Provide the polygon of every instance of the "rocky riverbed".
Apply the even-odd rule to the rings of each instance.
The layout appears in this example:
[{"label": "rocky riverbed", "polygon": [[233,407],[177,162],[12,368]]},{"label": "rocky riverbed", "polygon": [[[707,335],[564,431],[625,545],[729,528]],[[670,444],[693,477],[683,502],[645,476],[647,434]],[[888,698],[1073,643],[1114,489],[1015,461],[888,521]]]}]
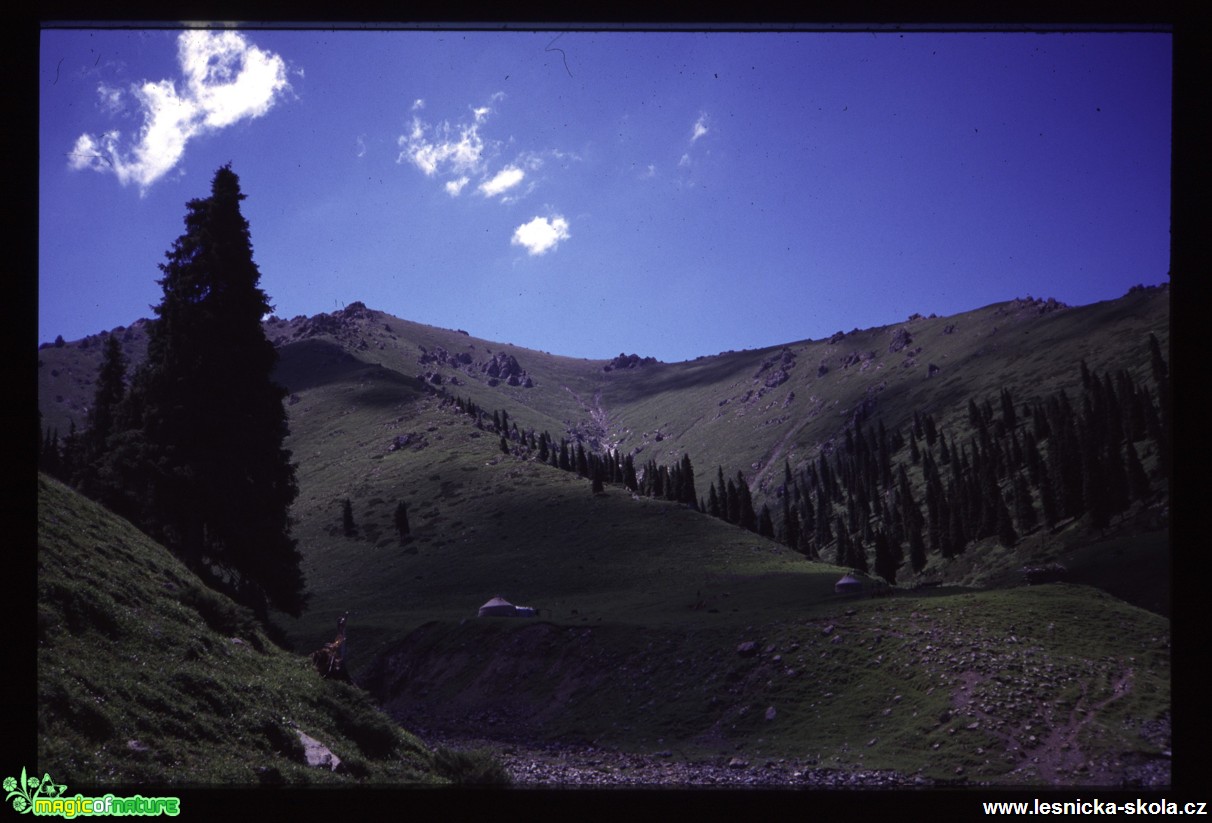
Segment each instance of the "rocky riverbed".
[{"label": "rocky riverbed", "polygon": [[[719,756],[688,759],[666,750],[644,755],[586,745],[509,742],[429,733],[422,736],[432,745],[467,751],[480,750],[490,751],[506,768],[514,786],[528,788],[627,787],[689,787],[843,789],[915,789],[954,786],[1000,785],[997,781],[968,780],[963,776],[941,783],[922,776],[887,770],[835,769],[820,766],[816,761],[758,756]],[[1117,763],[1118,769],[1084,775],[1084,779],[1073,781],[1073,785],[1098,785],[1114,788],[1161,788],[1170,785],[1169,758],[1139,757],[1129,764]],[[1068,780],[1058,779],[1054,785],[1068,785]]]},{"label": "rocky riverbed", "polygon": [[505,743],[481,739],[424,735],[431,744],[462,750],[489,750],[507,768],[514,785],[529,788],[560,788],[625,786],[765,788],[869,788],[926,787],[934,784],[923,778],[890,771],[864,770],[838,770],[819,767],[816,763],[785,758],[726,756],[688,760],[667,751],[645,754],[627,753],[589,746]]}]

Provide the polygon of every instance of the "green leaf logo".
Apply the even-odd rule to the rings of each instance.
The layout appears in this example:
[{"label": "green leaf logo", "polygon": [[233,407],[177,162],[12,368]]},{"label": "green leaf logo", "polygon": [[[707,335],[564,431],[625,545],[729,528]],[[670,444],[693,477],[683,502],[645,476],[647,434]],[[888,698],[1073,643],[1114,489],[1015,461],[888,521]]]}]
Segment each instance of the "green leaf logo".
[{"label": "green leaf logo", "polygon": [[20,813],[30,813],[33,808],[34,799],[43,794],[48,798],[61,796],[66,789],[66,785],[60,784],[55,784],[49,774],[45,772],[41,780],[35,776],[28,776],[24,767],[19,778],[6,777],[1,784],[7,794],[5,800],[11,802],[14,810]]}]

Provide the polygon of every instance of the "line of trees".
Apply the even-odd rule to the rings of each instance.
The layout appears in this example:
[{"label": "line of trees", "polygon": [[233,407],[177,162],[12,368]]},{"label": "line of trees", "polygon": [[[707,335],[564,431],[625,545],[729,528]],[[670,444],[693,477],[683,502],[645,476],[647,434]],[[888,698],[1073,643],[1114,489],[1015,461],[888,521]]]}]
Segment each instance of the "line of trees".
[{"label": "line of trees", "polygon": [[505,410],[493,411],[491,416],[472,401],[447,396],[444,402],[455,405],[460,411],[473,417],[477,427],[499,435],[503,452],[542,463],[590,479],[593,493],[603,493],[606,484],[619,485],[640,496],[680,503],[693,510],[701,512],[770,538],[775,536],[773,517],[765,504],[760,513],[755,513],[750,487],[739,470],[734,478],[725,479],[722,467],[717,468],[718,484],[711,483],[706,498],[699,497],[696,490],[693,463],[687,453],[674,465],[659,464],[653,458],[637,468],[632,455],[610,451],[601,454],[587,449],[582,441],[562,438],[558,442],[546,431],[536,435],[533,429],[520,429]]},{"label": "line of trees", "polygon": [[[1040,527],[1052,528],[1068,519],[1088,516],[1091,527],[1102,529],[1135,501],[1150,501],[1157,492],[1141,461],[1137,445],[1151,440],[1158,456],[1158,479],[1168,482],[1172,464],[1168,368],[1155,336],[1149,336],[1153,389],[1137,384],[1126,370],[1099,375],[1080,363],[1082,394],[1075,404],[1063,390],[1019,407],[1008,388],[1000,390],[998,400],[968,401],[969,438],[961,443],[940,430],[931,415],[915,412],[906,435],[865,426],[862,414],[844,434],[844,443],[830,454],[824,453],[796,473],[785,463],[783,484],[777,489],[783,512],[779,540],[810,557],[821,558],[831,545],[830,561],[868,572],[868,546],[873,547],[875,572],[892,583],[906,555],[915,574],[926,568],[929,550],[947,558],[961,554],[975,541],[993,537],[1006,547]],[[919,468],[921,481],[916,485],[910,480],[909,467]],[[893,460],[908,443],[908,461]]]},{"label": "line of trees", "polygon": [[682,503],[695,510],[701,509],[694,485],[694,471],[688,454],[673,466],[659,465],[652,459],[637,469],[632,455],[611,451],[600,453],[586,448],[583,441],[560,438],[558,442],[549,432],[536,433],[534,429],[520,429],[505,410],[494,410],[491,415],[471,401],[447,396],[444,401],[473,418],[478,429],[499,435],[502,453],[537,461],[565,471],[573,472],[591,481],[594,493],[604,492],[605,484],[620,485],[639,495]]}]

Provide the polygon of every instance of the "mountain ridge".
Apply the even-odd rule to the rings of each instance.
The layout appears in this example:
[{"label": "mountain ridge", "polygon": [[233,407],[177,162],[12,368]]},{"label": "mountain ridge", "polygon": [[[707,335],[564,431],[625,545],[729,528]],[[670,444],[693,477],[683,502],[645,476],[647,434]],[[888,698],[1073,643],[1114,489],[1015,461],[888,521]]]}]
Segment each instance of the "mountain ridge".
[{"label": "mountain ridge", "polygon": [[[782,447],[736,449],[743,454],[727,463],[763,481],[783,456],[802,464],[809,450],[827,448],[843,427],[809,424],[822,415],[875,409],[888,389],[914,396],[926,412],[963,398],[952,376],[981,358],[1019,359],[1029,355],[1019,341],[1007,340],[1009,331],[1036,332],[1042,347],[1068,343],[1044,322],[1059,316],[1096,315],[1095,323],[1123,323],[1127,303],[1165,303],[1161,319],[1138,325],[1162,336],[1163,348],[1168,340],[1168,285],[1136,289],[1118,299],[1075,308],[1050,300],[1028,298],[1005,301],[947,317],[912,315],[902,323],[741,351],[728,351],[676,363],[650,363],[627,369],[610,368],[612,361],[564,357],[398,318],[356,302],[336,312],[284,320],[272,316],[263,323],[268,337],[281,350],[307,339],[327,338],[339,344],[348,356],[419,379],[488,408],[524,409],[533,417],[528,426],[602,447],[620,448],[634,455],[659,444],[664,460],[711,453],[705,442],[727,423],[780,432],[774,439],[765,431],[748,439],[762,443],[772,439]],[[102,334],[59,345],[40,346],[39,395],[44,427],[65,436],[72,422],[84,428]],[[709,403],[688,404],[696,414],[677,413],[652,398],[690,384],[714,387]],[[1110,332],[1112,345],[1076,352],[1094,369],[1104,369],[1127,358],[1126,333]],[[132,366],[146,354],[146,319],[114,329]],[[488,374],[493,356],[513,357],[536,385],[524,389]],[[1068,382],[1077,361],[1040,364],[1040,386]],[[56,368],[63,350],[86,352],[84,367]],[[766,359],[784,352],[794,354],[791,367],[764,368]],[[930,382],[928,392],[906,383],[906,377]],[[907,411],[889,425],[905,425]],[[1090,334],[1085,321],[1079,334]]]}]

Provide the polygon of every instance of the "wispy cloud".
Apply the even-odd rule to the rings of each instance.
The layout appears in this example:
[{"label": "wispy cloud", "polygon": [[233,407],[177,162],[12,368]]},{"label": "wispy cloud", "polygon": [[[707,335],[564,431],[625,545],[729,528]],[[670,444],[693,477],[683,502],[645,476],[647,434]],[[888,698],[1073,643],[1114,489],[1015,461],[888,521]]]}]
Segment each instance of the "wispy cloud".
[{"label": "wispy cloud", "polygon": [[[445,192],[455,199],[471,186],[480,195],[510,206],[527,197],[543,178],[542,170],[555,160],[567,162],[581,159],[575,155],[550,148],[518,151],[509,162],[500,165],[501,147],[515,145],[513,136],[500,140],[489,138],[490,122],[495,114],[497,102],[506,98],[504,92],[497,92],[483,105],[467,106],[468,114],[458,121],[428,122],[416,113],[423,107],[420,100],[413,104],[411,129],[397,139],[400,147],[397,163],[412,166],[428,178],[440,179]],[[532,257],[545,254],[570,237],[568,221],[559,214],[549,218],[537,217],[515,228],[510,244],[523,247]]]},{"label": "wispy cloud", "polygon": [[706,125],[707,117],[706,113],[702,113],[694,124],[692,130],[691,142],[693,143],[708,133],[708,129]]},{"label": "wispy cloud", "polygon": [[[399,142],[403,149],[396,162],[410,162],[427,176],[432,177],[440,172],[458,174],[481,171],[484,143],[475,125],[454,131],[447,122],[433,130],[418,119],[414,118],[412,131],[409,135],[400,137]],[[429,138],[429,132],[434,132],[434,139]]]},{"label": "wispy cloud", "polygon": [[[471,174],[482,175],[485,170],[485,142],[480,133],[480,127],[491,112],[491,107],[484,106],[473,110],[473,123],[452,125],[446,120],[434,127],[414,115],[411,132],[398,138],[401,151],[397,159],[398,163],[409,162],[427,176],[432,177],[440,174],[461,177]],[[414,112],[424,107],[424,101],[419,99],[411,106]],[[465,184],[459,184],[451,194],[457,194]],[[499,93],[491,99],[499,99]]]},{"label": "wispy cloud", "polygon": [[[117,130],[79,135],[69,155],[69,167],[115,174],[122,186],[135,182],[143,192],[179,163],[191,138],[266,114],[290,88],[283,58],[254,46],[239,32],[190,30],[178,36],[178,63],[183,77],[133,85],[129,91],[143,116],[143,124],[132,144]],[[102,110],[113,116],[125,110],[126,95],[119,89],[103,85],[98,88]]]},{"label": "wispy cloud", "polygon": [[[500,154],[501,146],[513,142],[489,139],[484,134],[489,120],[495,112],[494,105],[505,97],[503,92],[493,93],[486,105],[468,107],[471,117],[460,122],[443,121],[436,124],[428,123],[414,113],[410,132],[400,136],[398,142],[401,149],[397,162],[412,165],[426,176],[448,178],[442,183],[445,190],[451,197],[458,197],[473,180],[477,181],[475,189],[486,198],[498,198],[501,203],[513,203],[530,193],[535,188],[535,182],[519,187],[532,173],[543,167],[545,157],[568,158],[557,150],[522,151],[509,163],[495,172],[490,171],[491,162]],[[419,99],[413,106],[414,112],[421,107]]]},{"label": "wispy cloud", "polygon": [[536,217],[516,229],[511,240],[511,244],[525,247],[529,255],[534,256],[541,255],[557,247],[560,242],[570,238],[567,220],[562,216],[556,215],[551,218]]},{"label": "wispy cloud", "polygon": [[515,166],[508,166],[480,185],[479,189],[486,197],[492,197],[501,194],[519,184],[525,176],[524,172]]}]

